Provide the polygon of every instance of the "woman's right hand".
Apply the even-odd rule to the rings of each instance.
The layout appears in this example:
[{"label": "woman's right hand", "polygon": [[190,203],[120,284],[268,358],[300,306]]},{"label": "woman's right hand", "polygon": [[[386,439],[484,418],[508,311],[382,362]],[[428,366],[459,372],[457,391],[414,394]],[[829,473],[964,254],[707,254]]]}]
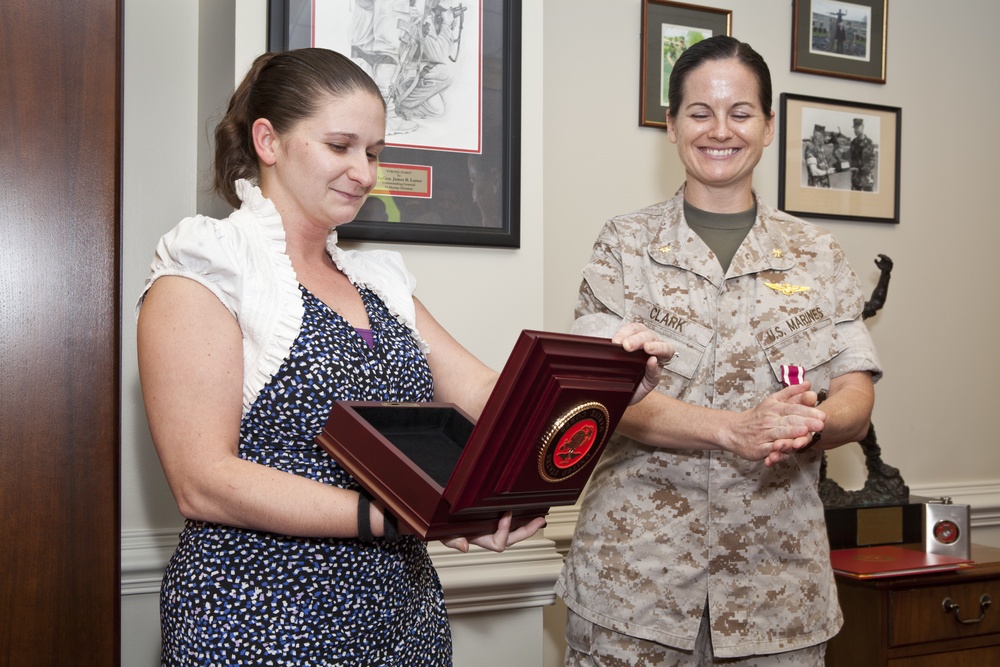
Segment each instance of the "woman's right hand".
[{"label": "woman's right hand", "polygon": [[660,338],[643,324],[636,322],[625,322],[611,338],[612,342],[621,345],[625,350],[630,352],[641,349],[650,356],[647,360],[645,373],[642,381],[630,401],[629,406],[634,405],[640,401],[658,386],[663,365],[668,363],[677,355],[673,344]]},{"label": "woman's right hand", "polygon": [[442,543],[446,546],[464,553],[468,552],[471,544],[499,553],[503,552],[506,548],[516,543],[529,538],[546,526],[545,517],[537,517],[525,525],[511,532],[512,514],[507,511],[499,521],[497,529],[495,533],[466,537],[459,537],[443,540]]}]

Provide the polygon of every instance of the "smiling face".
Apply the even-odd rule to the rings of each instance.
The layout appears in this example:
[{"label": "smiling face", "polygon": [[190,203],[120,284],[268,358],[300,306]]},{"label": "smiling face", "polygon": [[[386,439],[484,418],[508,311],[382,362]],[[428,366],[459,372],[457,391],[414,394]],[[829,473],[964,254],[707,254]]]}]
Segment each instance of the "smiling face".
[{"label": "smiling face", "polygon": [[379,154],[385,146],[385,114],[381,99],[365,91],[353,91],[341,98],[331,98],[320,106],[317,113],[293,125],[291,129],[278,135],[266,120],[257,120],[254,126],[254,137],[261,165],[260,185],[263,194],[274,202],[286,225],[305,225],[324,233],[337,226],[352,221],[376,184]]},{"label": "smiling face", "polygon": [[683,84],[682,100],[675,114],[667,116],[669,140],[677,145],[679,157],[686,170],[687,186],[685,197],[693,205],[707,211],[726,212],[746,210],[752,206],[752,175],[765,147],[772,142],[774,131],[774,114],[763,112],[757,79],[749,68],[735,59],[707,60],[690,72]]}]

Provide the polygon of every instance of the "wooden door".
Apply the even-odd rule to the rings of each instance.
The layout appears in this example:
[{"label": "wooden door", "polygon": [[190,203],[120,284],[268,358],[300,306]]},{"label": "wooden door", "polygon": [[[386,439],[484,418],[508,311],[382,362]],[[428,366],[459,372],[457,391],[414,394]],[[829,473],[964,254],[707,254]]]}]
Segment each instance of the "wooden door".
[{"label": "wooden door", "polygon": [[1,0],[0,5],[0,665],[102,667],[119,664],[120,579],[119,538],[120,139],[121,91],[121,0]]}]

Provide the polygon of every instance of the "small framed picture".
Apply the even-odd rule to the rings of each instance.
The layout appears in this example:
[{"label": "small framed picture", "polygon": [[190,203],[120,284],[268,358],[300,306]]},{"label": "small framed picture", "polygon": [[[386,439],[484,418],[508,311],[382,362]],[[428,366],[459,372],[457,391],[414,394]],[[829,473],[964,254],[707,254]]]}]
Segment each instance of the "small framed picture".
[{"label": "small framed picture", "polygon": [[888,0],[793,0],[792,71],[851,79],[883,84],[886,80],[886,45]]},{"label": "small framed picture", "polygon": [[899,223],[901,108],[796,95],[784,93],[780,97],[779,162],[778,207],[788,213],[804,217],[891,223]]},{"label": "small framed picture", "polygon": [[667,128],[666,117],[669,106],[668,97],[668,84],[673,65],[684,50],[701,40],[720,34],[732,35],[732,11],[698,6],[662,0],[643,0],[642,11],[641,36],[640,115],[639,122],[640,126]]}]

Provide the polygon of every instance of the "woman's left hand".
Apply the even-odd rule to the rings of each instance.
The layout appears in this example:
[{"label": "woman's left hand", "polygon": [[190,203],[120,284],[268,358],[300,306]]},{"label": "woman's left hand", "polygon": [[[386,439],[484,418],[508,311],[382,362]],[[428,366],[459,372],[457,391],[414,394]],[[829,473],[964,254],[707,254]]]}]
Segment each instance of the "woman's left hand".
[{"label": "woman's left hand", "polygon": [[532,536],[545,526],[546,522],[544,517],[537,517],[527,524],[513,531],[510,530],[513,515],[507,511],[500,520],[496,532],[492,534],[487,534],[471,537],[460,537],[442,540],[443,544],[448,547],[465,553],[469,551],[470,544],[478,546],[498,553],[502,552],[508,547]]},{"label": "woman's left hand", "polygon": [[622,345],[625,350],[630,352],[641,349],[650,356],[647,361],[645,375],[636,392],[630,401],[630,405],[634,405],[655,389],[659,382],[662,365],[670,362],[676,356],[676,350],[672,343],[659,339],[655,333],[639,322],[627,322],[612,336],[612,342]]}]

